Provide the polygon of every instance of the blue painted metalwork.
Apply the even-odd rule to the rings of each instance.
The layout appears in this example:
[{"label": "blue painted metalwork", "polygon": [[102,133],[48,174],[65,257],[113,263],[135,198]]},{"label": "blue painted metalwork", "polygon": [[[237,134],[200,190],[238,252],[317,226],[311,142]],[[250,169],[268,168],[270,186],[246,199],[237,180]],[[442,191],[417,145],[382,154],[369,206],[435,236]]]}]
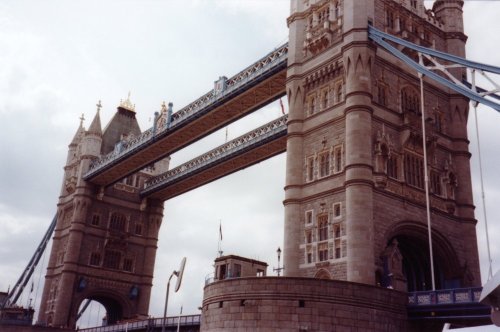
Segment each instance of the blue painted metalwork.
[{"label": "blue painted metalwork", "polygon": [[262,144],[270,139],[274,139],[287,134],[287,122],[288,114],[281,117],[247,133],[216,148],[175,168],[174,168],[147,181],[144,188],[140,194],[143,196],[147,196],[196,172],[211,166],[229,158],[237,155],[251,148]]},{"label": "blue painted metalwork", "polygon": [[29,281],[46,248],[47,245],[51,238],[53,233],[56,226],[57,219],[57,215],[55,215],[45,234],[36,250],[21,276],[16,283],[8,295],[7,299],[4,303],[4,307],[8,307],[15,304],[25,288]]},{"label": "blue painted metalwork", "polygon": [[[156,327],[156,329],[160,329],[164,321],[163,317],[158,318],[150,318],[126,323],[128,322],[108,326],[104,326],[81,329],[78,331],[93,332],[110,332],[133,331],[153,331]],[[201,323],[201,315],[189,315],[173,317],[167,317],[165,321],[165,326],[168,327],[184,326],[199,327]]]},{"label": "blue painted metalwork", "polygon": [[369,38],[387,50],[395,56],[413,68],[419,73],[429,77],[449,88],[469,98],[470,99],[490,107],[500,112],[500,104],[494,102],[485,98],[478,93],[468,88],[464,85],[457,84],[446,79],[414,61],[409,57],[387,42],[386,39],[419,52],[437,57],[460,64],[466,67],[477,69],[500,74],[500,68],[481,64],[474,62],[455,56],[450,55],[420,46],[382,32],[369,25]]},{"label": "blue painted metalwork", "polygon": [[458,56],[435,50],[418,45],[405,40],[383,32],[379,30],[374,28],[373,26],[369,26],[369,34],[371,39],[373,36],[377,36],[383,39],[389,40],[406,47],[414,50],[418,52],[426,54],[442,59],[455,63],[463,65],[465,67],[472,68],[498,74],[500,74],[500,67],[490,65],[472,61],[466,59]]},{"label": "blue painted metalwork", "polygon": [[421,291],[408,293],[408,306],[443,305],[473,303],[479,303],[482,287],[475,287],[473,288],[468,288],[450,289],[431,291]]},{"label": "blue painted metalwork", "polygon": [[108,166],[118,161],[123,159],[141,149],[156,140],[167,135],[169,130],[174,130],[199,117],[227,99],[244,91],[247,86],[251,86],[264,79],[277,70],[285,69],[287,64],[288,44],[287,42],[253,64],[226,81],[226,89],[217,93],[214,89],[178,111],[172,114],[171,106],[169,103],[169,110],[168,121],[166,125],[160,128],[150,128],[131,140],[123,142],[121,151],[114,151],[94,161],[91,165],[89,171],[82,177],[86,180],[92,177]]}]

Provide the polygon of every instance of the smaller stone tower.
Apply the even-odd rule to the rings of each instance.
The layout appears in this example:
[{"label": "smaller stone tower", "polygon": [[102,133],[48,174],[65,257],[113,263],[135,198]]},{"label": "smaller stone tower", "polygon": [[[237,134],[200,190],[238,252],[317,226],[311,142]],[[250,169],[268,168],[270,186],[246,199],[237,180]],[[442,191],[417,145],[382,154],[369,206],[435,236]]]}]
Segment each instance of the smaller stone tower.
[{"label": "smaller stone tower", "polygon": [[97,187],[83,180],[83,176],[88,170],[92,162],[100,156],[116,152],[126,141],[141,133],[135,114],[135,108],[128,97],[120,105],[105,129],[102,131],[100,115],[101,103],[97,103],[97,112],[88,129],[84,129],[82,116],[80,125],[68,149],[68,154],[57,212],[57,221],[39,315],[39,323],[51,326],[75,328],[79,308],[85,299],[98,301],[106,308],[108,322],[113,323],[118,320],[136,317],[146,317],[148,312],[159,228],[163,218],[163,202],[140,198],[139,192],[148,178],[160,172],[168,170],[169,157],[150,167],[107,187]]}]

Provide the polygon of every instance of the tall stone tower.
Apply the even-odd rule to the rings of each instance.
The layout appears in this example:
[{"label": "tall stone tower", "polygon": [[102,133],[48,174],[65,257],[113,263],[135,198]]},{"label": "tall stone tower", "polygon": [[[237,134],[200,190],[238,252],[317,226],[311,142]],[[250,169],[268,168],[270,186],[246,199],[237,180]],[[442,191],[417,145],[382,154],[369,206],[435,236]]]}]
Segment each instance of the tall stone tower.
[{"label": "tall stone tower", "polygon": [[[426,137],[436,289],[480,285],[480,279],[470,174],[467,132],[468,100],[429,80],[424,80],[424,100],[420,99],[420,87],[417,73],[368,39],[368,25],[418,44],[464,57],[466,37],[463,31],[462,10],[463,0],[435,1],[432,9],[425,9],[423,0],[382,0],[360,1],[336,0],[291,0],[290,30],[287,89],[290,106],[287,148],[287,168],[285,194],[285,228],[284,263],[286,275],[344,280],[411,291],[431,289],[431,281],[424,184],[423,144],[420,104],[424,103],[426,119]],[[461,80],[463,72],[458,70],[453,73]],[[409,50],[402,50],[411,57],[417,57]]]},{"label": "tall stone tower", "polygon": [[118,151],[123,143],[141,132],[136,119],[134,106],[128,99],[121,103],[108,125],[102,131],[99,111],[101,107],[99,102],[97,113],[88,130],[83,127],[83,119],[69,147],[62,188],[57,211],[57,220],[39,315],[39,322],[51,326],[75,327],[79,306],[86,299],[98,301],[106,308],[108,322],[113,323],[120,319],[145,316],[148,312],[157,244],[157,238],[163,215],[163,202],[139,198],[139,192],[147,178],[168,169],[168,158],[145,170],[127,177],[123,180],[105,188],[99,188],[83,180],[82,176],[87,172],[92,161],[102,155]]}]

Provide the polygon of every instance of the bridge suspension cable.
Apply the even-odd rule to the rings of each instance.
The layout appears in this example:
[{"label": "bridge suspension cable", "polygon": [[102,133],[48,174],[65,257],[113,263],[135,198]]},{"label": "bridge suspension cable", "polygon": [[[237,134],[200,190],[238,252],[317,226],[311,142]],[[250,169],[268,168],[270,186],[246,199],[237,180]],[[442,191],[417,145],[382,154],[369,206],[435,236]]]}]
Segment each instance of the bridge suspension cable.
[{"label": "bridge suspension cable", "polygon": [[[500,96],[496,93],[500,92],[500,85],[495,82],[487,73],[496,74],[500,74],[500,67],[480,63],[468,60],[460,57],[417,45],[378,30],[369,25],[369,38],[384,48],[418,72],[422,91],[423,87],[423,76],[427,76],[449,88],[469,98],[473,103],[475,118],[480,177],[481,191],[487,246],[488,262],[489,266],[488,273],[488,280],[492,279],[492,262],[490,249],[486,207],[481,154],[477,113],[477,107],[479,103],[491,107],[500,113],[500,103],[496,101],[500,100]],[[427,183],[428,179],[427,169],[425,172],[427,212],[429,234],[429,243],[431,259],[431,269],[433,289],[435,290],[432,254],[432,244],[430,222],[429,203]],[[448,68],[464,68],[471,74],[472,84],[465,79],[460,81],[448,71]],[[408,56],[386,41],[390,41],[400,46],[416,51],[419,57],[419,63],[415,62]],[[494,87],[489,90],[476,86],[476,74],[478,73]],[[425,136],[423,92],[422,93],[422,127],[424,139],[424,159],[426,158],[425,153]],[[433,65],[424,65],[423,57]],[[437,59],[446,61],[452,64],[441,64]],[[428,165],[424,160],[424,169]],[[486,97],[492,98],[496,100],[486,99]],[[442,75],[434,72],[439,71]]]},{"label": "bridge suspension cable", "polygon": [[43,238],[32,257],[22,274],[8,295],[7,299],[4,303],[4,307],[8,307],[16,303],[30,279],[46,248],[47,244],[50,240],[53,232],[55,228],[57,219],[57,215],[55,215],[50,225]]},{"label": "bridge suspension cable", "polygon": [[[490,107],[500,112],[500,103],[499,103],[485,97],[487,96],[500,100],[500,96],[496,95],[500,90],[493,80],[486,75],[486,73],[500,74],[500,67],[480,63],[468,60],[460,57],[417,45],[407,41],[378,30],[369,25],[369,38],[414,69],[419,73],[426,76],[463,95],[474,101]],[[466,68],[474,74],[477,69],[495,88],[489,91],[478,92],[469,84],[465,84],[460,80],[455,77],[447,70],[449,68]],[[428,66],[423,63],[418,63],[389,43],[389,41],[417,52],[421,56],[425,57],[432,65]],[[445,65],[440,63],[437,59],[441,59],[450,63]],[[435,70],[440,71],[443,75],[434,72]]]}]

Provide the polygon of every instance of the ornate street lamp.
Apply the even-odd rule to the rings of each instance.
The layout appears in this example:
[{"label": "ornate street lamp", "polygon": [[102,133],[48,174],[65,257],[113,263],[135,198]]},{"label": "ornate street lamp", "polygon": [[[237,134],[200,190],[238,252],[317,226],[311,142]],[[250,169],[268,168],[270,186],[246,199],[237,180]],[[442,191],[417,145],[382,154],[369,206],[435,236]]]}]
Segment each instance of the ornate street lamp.
[{"label": "ornate street lamp", "polygon": [[284,267],[285,266],[281,267],[280,266],[281,250],[279,246],[277,250],[278,262],[278,268],[273,268],[273,271],[277,272],[277,276],[279,277],[280,276],[280,272],[286,268]]}]

